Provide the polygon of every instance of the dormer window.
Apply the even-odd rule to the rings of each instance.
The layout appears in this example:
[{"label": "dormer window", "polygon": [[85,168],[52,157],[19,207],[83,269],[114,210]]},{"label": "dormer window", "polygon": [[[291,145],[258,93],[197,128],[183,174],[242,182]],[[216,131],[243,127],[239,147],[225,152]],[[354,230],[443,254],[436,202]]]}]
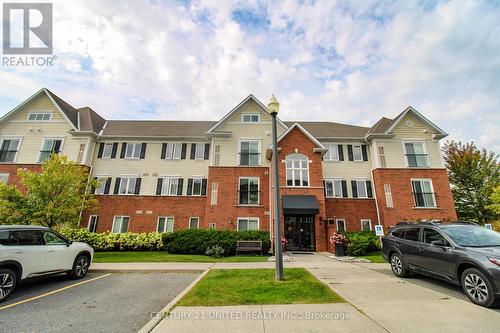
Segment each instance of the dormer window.
[{"label": "dormer window", "polygon": [[256,113],[255,114],[251,113],[253,114],[242,114],[242,122],[249,123],[259,123],[260,121],[260,114]]},{"label": "dormer window", "polygon": [[45,113],[29,113],[28,116],[27,120],[32,121],[50,121],[52,117],[52,113],[48,112],[43,112]]}]

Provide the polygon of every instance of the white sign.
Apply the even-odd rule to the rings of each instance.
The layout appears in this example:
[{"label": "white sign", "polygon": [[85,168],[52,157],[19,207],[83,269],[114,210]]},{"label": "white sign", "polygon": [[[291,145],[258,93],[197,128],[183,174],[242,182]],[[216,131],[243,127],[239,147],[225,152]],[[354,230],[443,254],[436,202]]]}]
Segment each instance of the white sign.
[{"label": "white sign", "polygon": [[383,227],[382,225],[375,225],[375,232],[376,236],[384,236],[384,232]]},{"label": "white sign", "polygon": [[492,224],[484,224],[484,226],[487,230],[488,229],[492,230]]}]

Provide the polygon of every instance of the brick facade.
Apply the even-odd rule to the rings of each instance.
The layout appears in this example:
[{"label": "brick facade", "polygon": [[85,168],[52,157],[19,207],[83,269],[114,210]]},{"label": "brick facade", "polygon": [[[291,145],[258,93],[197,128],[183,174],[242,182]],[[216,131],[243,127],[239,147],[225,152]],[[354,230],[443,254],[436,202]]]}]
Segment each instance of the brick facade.
[{"label": "brick facade", "polygon": [[42,168],[40,164],[0,164],[0,173],[5,173],[9,174],[8,182],[7,184],[19,186],[20,184],[20,180],[18,174],[18,170],[20,169],[25,170],[29,170],[39,172]]}]

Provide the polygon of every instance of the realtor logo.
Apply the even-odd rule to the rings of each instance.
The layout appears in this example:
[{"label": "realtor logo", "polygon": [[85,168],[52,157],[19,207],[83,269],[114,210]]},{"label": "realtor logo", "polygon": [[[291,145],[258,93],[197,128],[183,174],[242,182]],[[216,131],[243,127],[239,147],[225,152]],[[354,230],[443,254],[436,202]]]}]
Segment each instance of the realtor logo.
[{"label": "realtor logo", "polygon": [[52,3],[3,3],[3,54],[52,54],[53,50],[53,40],[52,36],[53,24]]}]

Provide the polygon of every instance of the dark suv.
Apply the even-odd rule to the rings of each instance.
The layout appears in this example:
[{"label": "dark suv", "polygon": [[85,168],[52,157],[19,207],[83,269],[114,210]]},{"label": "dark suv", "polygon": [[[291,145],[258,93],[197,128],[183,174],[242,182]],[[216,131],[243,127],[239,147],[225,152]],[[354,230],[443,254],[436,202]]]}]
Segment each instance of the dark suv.
[{"label": "dark suv", "polygon": [[500,297],[500,233],[485,228],[474,224],[461,222],[449,223],[422,222],[417,224],[413,223],[401,223],[390,229],[388,233],[382,240],[384,258],[390,263],[393,273],[399,277],[406,277],[410,271],[423,274],[450,282],[457,285],[461,285],[465,293],[473,303],[487,307],[492,306]]}]

